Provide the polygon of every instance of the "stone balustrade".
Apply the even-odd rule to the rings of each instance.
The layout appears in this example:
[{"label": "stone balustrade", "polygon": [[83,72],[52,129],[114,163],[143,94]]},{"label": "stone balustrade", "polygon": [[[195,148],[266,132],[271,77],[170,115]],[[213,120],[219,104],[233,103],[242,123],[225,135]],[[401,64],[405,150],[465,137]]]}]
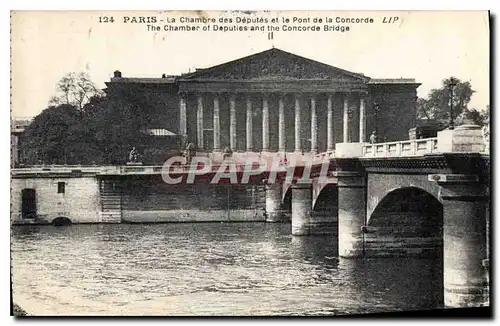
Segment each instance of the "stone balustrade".
[{"label": "stone balustrade", "polygon": [[12,176],[19,176],[37,174],[37,175],[54,174],[54,173],[59,174],[99,174],[103,172],[103,170],[117,168],[113,166],[93,166],[71,165],[37,165],[23,168],[15,168],[11,169]]},{"label": "stone balustrade", "polygon": [[393,142],[369,144],[363,144],[362,157],[396,157],[419,156],[431,153],[438,152],[437,137],[435,138],[430,138]]}]

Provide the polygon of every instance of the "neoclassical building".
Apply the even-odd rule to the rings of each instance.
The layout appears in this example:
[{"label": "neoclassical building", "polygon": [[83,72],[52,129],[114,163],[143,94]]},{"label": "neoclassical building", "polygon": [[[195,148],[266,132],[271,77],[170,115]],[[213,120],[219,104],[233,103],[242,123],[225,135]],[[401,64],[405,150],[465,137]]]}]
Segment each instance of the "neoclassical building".
[{"label": "neoclassical building", "polygon": [[152,132],[159,137],[174,134],[178,136],[180,148],[188,142],[194,143],[199,151],[216,152],[227,148],[240,152],[322,152],[335,150],[335,143],[367,142],[372,131],[376,131],[381,140],[391,141],[408,139],[408,130],[415,126],[417,91],[419,84],[413,79],[378,79],[345,70],[296,55],[276,48],[204,69],[198,69],[194,72],[175,76],[165,74],[160,78],[133,78],[122,76],[121,71],[115,71],[113,78],[107,83],[107,93],[136,101],[140,97],[140,110],[148,115]]}]

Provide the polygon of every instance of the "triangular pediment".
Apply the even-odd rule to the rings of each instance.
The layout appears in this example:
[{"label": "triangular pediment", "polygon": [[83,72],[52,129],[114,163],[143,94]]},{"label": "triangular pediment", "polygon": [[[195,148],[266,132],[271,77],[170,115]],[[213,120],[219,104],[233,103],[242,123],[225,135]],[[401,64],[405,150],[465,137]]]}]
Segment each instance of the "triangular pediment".
[{"label": "triangular pediment", "polygon": [[341,80],[363,82],[367,82],[370,78],[363,75],[351,72],[303,57],[279,49],[273,48],[268,50],[219,65],[204,69],[200,69],[193,73],[181,76],[181,80],[244,80],[248,81],[275,80]]}]

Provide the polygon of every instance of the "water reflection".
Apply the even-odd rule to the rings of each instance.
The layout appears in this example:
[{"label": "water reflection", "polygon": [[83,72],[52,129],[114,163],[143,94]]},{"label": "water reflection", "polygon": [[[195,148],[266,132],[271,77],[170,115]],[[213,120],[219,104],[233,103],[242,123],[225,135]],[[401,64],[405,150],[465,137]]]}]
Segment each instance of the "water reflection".
[{"label": "water reflection", "polygon": [[240,223],[201,223],[195,224],[93,225],[14,227],[12,233],[12,263],[14,300],[33,314],[130,315],[161,315],[316,315],[372,312],[439,307],[442,301],[442,268],[439,260],[394,258],[372,259],[338,259],[337,239],[333,236],[292,237],[290,224]]}]

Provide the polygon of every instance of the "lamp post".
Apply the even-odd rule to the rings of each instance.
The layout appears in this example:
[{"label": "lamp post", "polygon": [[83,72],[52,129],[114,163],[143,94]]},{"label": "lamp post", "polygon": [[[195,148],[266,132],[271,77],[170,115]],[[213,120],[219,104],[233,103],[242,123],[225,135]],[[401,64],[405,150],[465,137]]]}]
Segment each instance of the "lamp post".
[{"label": "lamp post", "polygon": [[450,97],[450,106],[449,125],[449,130],[453,130],[454,129],[454,125],[453,106],[453,94],[454,88],[457,84],[457,82],[453,77],[451,78],[450,79],[448,85]]}]

